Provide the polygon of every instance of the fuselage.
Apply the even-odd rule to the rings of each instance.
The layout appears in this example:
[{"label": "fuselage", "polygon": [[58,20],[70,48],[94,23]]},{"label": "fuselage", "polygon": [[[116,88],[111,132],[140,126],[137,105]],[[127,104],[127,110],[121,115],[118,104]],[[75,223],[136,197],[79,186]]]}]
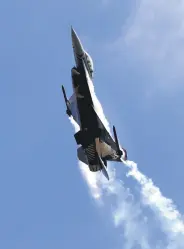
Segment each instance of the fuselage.
[{"label": "fuselage", "polygon": [[[73,89],[75,93],[78,110],[79,117],[80,121],[80,129],[83,130],[87,130],[96,137],[100,126],[100,124],[96,114],[94,110],[95,106],[93,100],[93,95],[91,87],[92,87],[92,83],[87,71],[85,67],[85,65],[81,59],[81,62],[76,69],[72,69],[72,79]],[[79,74],[75,73],[78,72]],[[96,136],[95,135],[96,132]]]},{"label": "fuselage", "polygon": [[82,44],[75,31],[72,28],[71,33],[72,39],[72,43],[76,67],[72,69],[72,75],[73,89],[76,95],[76,99],[77,103],[78,111],[80,122],[80,129],[83,130],[88,130],[92,134],[99,128],[99,124],[98,120],[94,111],[94,106],[92,92],[91,90],[92,84],[91,80],[93,71],[93,65],[92,60],[89,55],[90,54],[87,54],[82,45]]},{"label": "fuselage", "polygon": [[73,89],[76,101],[78,117],[78,123],[80,127],[80,131],[74,135],[76,140],[77,144],[81,144],[87,158],[88,164],[91,171],[95,171],[102,170],[108,175],[104,167],[107,166],[107,160],[117,160],[120,158],[117,154],[117,147],[115,143],[110,135],[105,128],[104,125],[100,119],[98,114],[98,110],[95,105],[96,104],[94,92],[94,88],[92,80],[93,76],[93,63],[91,58],[88,53],[84,50],[82,45],[78,37],[72,28],[72,42],[74,55],[76,66],[72,68],[71,72],[72,76],[72,81]]}]

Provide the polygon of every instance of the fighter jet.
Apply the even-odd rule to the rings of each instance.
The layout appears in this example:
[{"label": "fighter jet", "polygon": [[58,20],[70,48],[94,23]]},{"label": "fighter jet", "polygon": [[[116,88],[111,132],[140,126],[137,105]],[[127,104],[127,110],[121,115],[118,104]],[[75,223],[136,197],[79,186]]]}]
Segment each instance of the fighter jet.
[{"label": "fighter jet", "polygon": [[71,73],[73,90],[73,94],[68,100],[67,98],[65,90],[63,85],[62,88],[63,94],[66,106],[66,112],[68,116],[73,118],[78,125],[80,130],[74,134],[75,139],[78,146],[79,146],[77,150],[78,159],[89,166],[89,170],[93,172],[102,171],[105,177],[109,180],[109,176],[107,170],[107,161],[114,161],[121,162],[122,160],[127,161],[127,153],[125,149],[120,147],[115,127],[113,125],[114,140],[113,138],[105,127],[103,120],[101,120],[98,113],[98,109],[95,104],[93,96],[93,78],[94,68],[92,59],[90,55],[85,51],[79,38],[73,28],[71,28],[71,34],[73,50],[76,65],[71,69]]}]

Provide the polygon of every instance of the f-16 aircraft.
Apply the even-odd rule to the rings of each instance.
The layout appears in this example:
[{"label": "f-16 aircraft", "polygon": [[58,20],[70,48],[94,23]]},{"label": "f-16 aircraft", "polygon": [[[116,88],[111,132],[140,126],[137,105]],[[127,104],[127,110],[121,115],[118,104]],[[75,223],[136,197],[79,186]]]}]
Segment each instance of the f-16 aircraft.
[{"label": "f-16 aircraft", "polygon": [[63,94],[66,105],[66,112],[68,116],[73,118],[80,128],[80,130],[76,133],[74,135],[77,145],[79,145],[78,150],[77,148],[78,159],[89,166],[89,170],[94,172],[98,171],[102,171],[105,177],[109,180],[109,176],[107,170],[107,161],[113,161],[122,162],[122,158],[125,162],[127,159],[127,153],[125,149],[120,147],[117,136],[116,130],[113,125],[114,140],[105,127],[102,120],[100,118],[98,113],[98,109],[95,104],[94,100],[91,86],[93,78],[93,74],[94,70],[92,58],[90,56],[84,49],[79,38],[73,28],[71,28],[71,33],[72,43],[75,61],[76,65],[71,69],[71,73],[73,90],[73,94],[68,101],[65,90],[63,85],[62,88]]}]

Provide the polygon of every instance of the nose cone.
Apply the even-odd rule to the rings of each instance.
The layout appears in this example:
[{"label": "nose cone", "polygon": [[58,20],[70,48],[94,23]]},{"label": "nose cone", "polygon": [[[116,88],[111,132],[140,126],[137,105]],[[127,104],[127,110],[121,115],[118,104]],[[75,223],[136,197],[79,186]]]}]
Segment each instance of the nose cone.
[{"label": "nose cone", "polygon": [[74,29],[71,27],[71,34],[72,40],[72,44],[74,51],[74,52],[77,56],[82,57],[84,53],[84,50],[80,41],[80,40],[77,35]]}]

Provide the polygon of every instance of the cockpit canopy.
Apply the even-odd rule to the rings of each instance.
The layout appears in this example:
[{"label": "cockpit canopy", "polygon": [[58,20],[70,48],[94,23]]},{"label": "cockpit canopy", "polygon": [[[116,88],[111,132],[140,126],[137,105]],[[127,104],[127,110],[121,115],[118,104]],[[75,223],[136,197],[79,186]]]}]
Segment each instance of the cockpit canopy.
[{"label": "cockpit canopy", "polygon": [[94,67],[93,65],[93,61],[90,55],[85,51],[85,54],[87,66],[89,72],[91,76],[92,77],[93,77]]}]

